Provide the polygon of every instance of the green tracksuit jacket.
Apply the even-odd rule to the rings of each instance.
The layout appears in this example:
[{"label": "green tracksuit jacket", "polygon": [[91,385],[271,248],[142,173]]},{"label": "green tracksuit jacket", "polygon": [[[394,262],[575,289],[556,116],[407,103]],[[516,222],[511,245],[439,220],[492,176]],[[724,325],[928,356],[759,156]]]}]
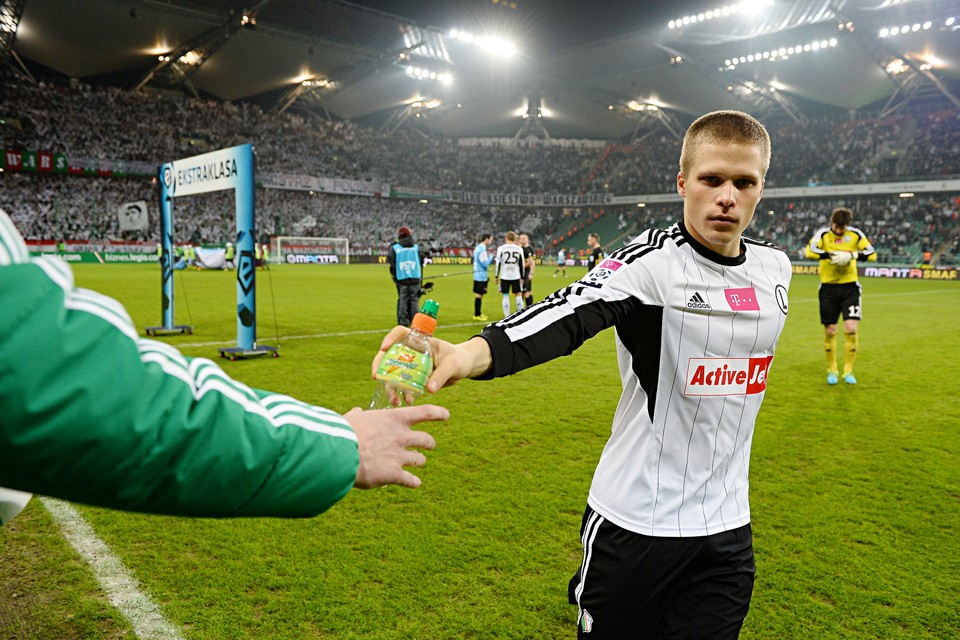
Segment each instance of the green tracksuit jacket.
[{"label": "green tracksuit jacket", "polygon": [[111,508],[163,514],[218,517],[247,516],[299,517],[320,514],[345,495],[353,485],[358,464],[357,437],[340,414],[281,395],[255,390],[233,380],[210,359],[188,359],[167,344],[140,338],[124,308],[113,299],[75,287],[69,265],[57,258],[30,259],[25,244],[6,213],[0,211],[0,486]]}]

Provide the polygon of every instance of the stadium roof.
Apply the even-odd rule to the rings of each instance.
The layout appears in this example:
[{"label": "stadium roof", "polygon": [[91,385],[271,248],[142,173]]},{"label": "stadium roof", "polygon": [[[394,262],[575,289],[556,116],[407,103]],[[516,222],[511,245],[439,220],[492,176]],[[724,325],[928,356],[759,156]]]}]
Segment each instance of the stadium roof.
[{"label": "stadium roof", "polygon": [[[799,121],[821,113],[875,107],[892,112],[909,100],[938,99],[960,107],[960,23],[960,8],[955,0],[822,0],[727,2],[536,0],[432,0],[343,2],[335,0],[26,0],[13,46],[14,59],[36,73],[43,67],[84,81],[125,86],[176,87],[221,100],[250,100],[273,109],[306,109],[389,129],[409,122],[446,136],[549,135],[553,137],[622,138],[664,126],[671,129],[710,109],[735,108],[766,116],[785,115]],[[516,43],[516,54],[507,58],[477,45],[497,43],[451,36],[452,28],[479,36],[494,35]],[[452,76],[449,83],[414,77],[409,68]]]}]

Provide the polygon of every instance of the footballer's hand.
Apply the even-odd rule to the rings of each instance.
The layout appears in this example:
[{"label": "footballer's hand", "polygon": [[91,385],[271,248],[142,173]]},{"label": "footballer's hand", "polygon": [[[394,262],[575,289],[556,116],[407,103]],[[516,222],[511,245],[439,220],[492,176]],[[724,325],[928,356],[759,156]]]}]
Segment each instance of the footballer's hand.
[{"label": "footballer's hand", "polygon": [[414,488],[420,487],[421,480],[404,467],[423,467],[426,461],[425,455],[416,449],[434,449],[435,439],[427,432],[411,430],[411,426],[424,421],[441,421],[449,419],[449,410],[435,405],[420,405],[420,406],[368,411],[355,408],[344,415],[357,437],[359,460],[354,487],[365,489],[375,488],[391,484]]},{"label": "footballer's hand", "polygon": [[434,393],[443,387],[450,386],[463,379],[477,377],[486,372],[492,364],[492,357],[488,343],[484,338],[474,337],[465,342],[453,344],[443,340],[435,339],[431,340],[434,362],[434,371],[429,380],[426,387],[429,392]]},{"label": "footballer's hand", "polygon": [[830,253],[830,260],[831,264],[839,266],[845,266],[849,264],[854,257],[854,253],[847,251],[838,251]]},{"label": "footballer's hand", "polygon": [[[431,393],[435,393],[443,387],[450,386],[463,379],[476,377],[486,372],[493,362],[488,343],[483,338],[475,337],[463,343],[454,344],[433,336],[430,341],[434,370],[427,383],[426,390]],[[379,351],[372,361],[371,376],[375,378],[377,369],[387,350],[396,342],[403,339],[411,330],[402,326],[396,326],[382,340]]]}]

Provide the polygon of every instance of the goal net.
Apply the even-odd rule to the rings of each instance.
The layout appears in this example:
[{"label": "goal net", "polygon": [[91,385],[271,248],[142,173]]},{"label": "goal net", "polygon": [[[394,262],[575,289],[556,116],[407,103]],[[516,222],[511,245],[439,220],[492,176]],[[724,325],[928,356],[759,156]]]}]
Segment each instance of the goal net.
[{"label": "goal net", "polygon": [[333,238],[278,236],[273,239],[271,261],[275,263],[296,264],[349,264],[349,239],[342,237]]}]

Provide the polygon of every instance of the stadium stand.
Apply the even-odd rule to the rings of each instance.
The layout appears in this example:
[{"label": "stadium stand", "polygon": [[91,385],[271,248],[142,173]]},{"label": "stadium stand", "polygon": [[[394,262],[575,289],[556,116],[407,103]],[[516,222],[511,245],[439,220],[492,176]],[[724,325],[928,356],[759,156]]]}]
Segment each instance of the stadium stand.
[{"label": "stadium stand", "polygon": [[[669,159],[678,157],[679,141],[666,133],[628,144],[540,141],[512,144],[497,139],[469,145],[426,138],[401,128],[389,135],[350,122],[264,112],[255,106],[49,81],[32,84],[15,75],[6,76],[0,107],[5,150],[64,154],[70,161],[107,170],[51,173],[6,170],[0,184],[0,199],[29,240],[128,241],[156,242],[156,225],[136,231],[119,231],[116,210],[124,202],[157,199],[152,174],[161,162],[246,142],[255,143],[259,172],[358,180],[418,188],[470,192],[642,195],[672,193],[677,169]],[[602,228],[607,248],[629,238],[630,232],[650,224],[667,224],[679,216],[679,205],[527,208],[343,195],[267,188],[257,190],[260,233],[351,237],[355,253],[380,254],[399,224],[407,224],[437,248],[456,250],[469,247],[480,231],[527,230],[538,252],[552,255],[557,245],[579,249],[590,227]],[[793,122],[770,124],[775,152],[766,189],[960,177],[960,109],[925,112],[905,112],[882,119],[819,118],[803,128]],[[831,208],[843,204],[859,210],[858,221],[891,262],[910,262],[927,250],[939,257],[956,256],[958,202],[941,194],[905,199],[890,195],[762,202],[773,215],[759,214],[752,233],[783,245],[794,257]],[[195,244],[221,244],[233,237],[232,205],[227,196],[215,194],[178,205],[178,236]]]}]

